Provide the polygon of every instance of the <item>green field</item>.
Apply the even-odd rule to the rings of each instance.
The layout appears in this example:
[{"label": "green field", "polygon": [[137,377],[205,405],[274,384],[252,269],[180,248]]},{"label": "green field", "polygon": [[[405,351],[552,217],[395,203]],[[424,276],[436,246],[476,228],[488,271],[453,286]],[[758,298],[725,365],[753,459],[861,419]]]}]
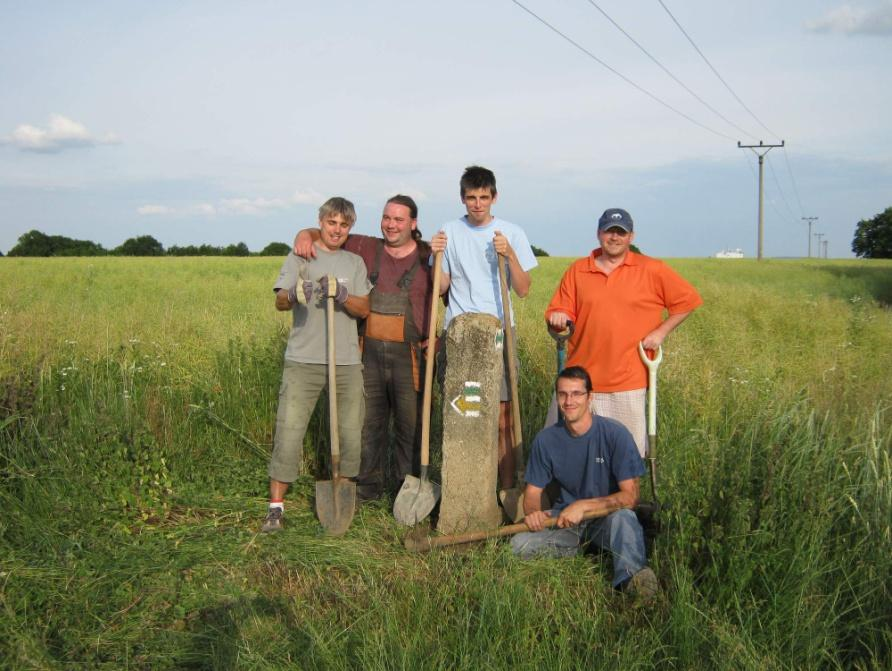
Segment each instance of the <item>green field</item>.
[{"label": "green field", "polygon": [[[313,479],[299,480],[286,501],[287,530],[269,537],[257,534],[265,509],[267,469],[288,316],[274,311],[272,286],[281,261],[273,258],[43,259],[4,258],[0,260],[0,668],[217,669],[479,669],[673,668],[678,669],[892,668],[892,370],[892,262],[680,260],[671,263],[701,290],[705,303],[667,342],[660,382],[660,485],[670,507],[651,559],[664,591],[654,606],[633,608],[608,587],[609,560],[599,557],[522,563],[497,541],[463,553],[407,554],[385,504],[362,508],[345,538],[325,538],[312,512]],[[531,437],[543,422],[554,368],[554,347],[543,326],[542,311],[569,259],[551,259],[535,270],[532,294],[517,304],[524,434]],[[319,412],[307,443],[327,451],[326,420]]]}]

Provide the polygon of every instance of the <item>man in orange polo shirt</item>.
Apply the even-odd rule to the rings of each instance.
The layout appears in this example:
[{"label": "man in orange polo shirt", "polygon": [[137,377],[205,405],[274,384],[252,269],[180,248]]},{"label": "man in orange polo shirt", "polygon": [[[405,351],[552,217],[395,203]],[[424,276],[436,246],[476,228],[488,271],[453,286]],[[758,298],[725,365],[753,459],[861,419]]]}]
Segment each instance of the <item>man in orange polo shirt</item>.
[{"label": "man in orange polo shirt", "polygon": [[[611,207],[599,219],[597,236],[601,246],[586,257],[575,261],[564,274],[544,315],[551,330],[564,331],[569,320],[575,324],[574,334],[568,342],[567,366],[582,366],[591,376],[594,391],[591,408],[596,414],[613,418],[624,424],[631,432],[642,458],[646,452],[645,398],[647,382],[646,370],[638,355],[638,342],[647,350],[656,350],[668,335],[702,304],[702,299],[692,286],[662,261],[630,251],[634,235],[632,218],[626,210]],[[552,402],[553,411],[549,411],[548,425],[557,421],[556,405]]]}]

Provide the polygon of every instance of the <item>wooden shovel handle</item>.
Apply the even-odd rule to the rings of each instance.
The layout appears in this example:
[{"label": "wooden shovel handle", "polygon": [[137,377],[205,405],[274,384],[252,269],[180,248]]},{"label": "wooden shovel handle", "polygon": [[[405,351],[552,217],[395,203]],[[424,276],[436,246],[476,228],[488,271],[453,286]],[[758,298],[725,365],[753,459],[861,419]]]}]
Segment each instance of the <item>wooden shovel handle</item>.
[{"label": "wooden shovel handle", "polygon": [[515,468],[518,482],[522,479],[524,474],[520,406],[518,391],[517,371],[514,364],[515,356],[514,330],[511,320],[510,298],[506,270],[504,264],[508,260],[502,255],[498,256],[498,266],[502,301],[505,344],[507,355],[508,376],[511,394],[511,402],[514,443]]},{"label": "wooden shovel handle", "polygon": [[426,354],[422,415],[421,450],[420,461],[423,479],[425,478],[429,460],[430,427],[432,398],[432,391],[438,310],[440,299],[440,279],[442,263],[442,252],[436,252],[434,259],[432,297]]},{"label": "wooden shovel handle", "polygon": [[340,461],[339,446],[336,377],[336,359],[334,326],[335,298],[337,286],[337,279],[329,274],[328,280],[327,315],[328,392],[329,400],[330,436],[332,467],[332,479],[334,483],[338,482]]},{"label": "wooden shovel handle", "polygon": [[[522,522],[490,530],[471,532],[446,536],[427,536],[421,539],[407,536],[404,545],[408,550],[419,552],[431,551],[435,548],[450,546],[514,535],[518,533],[531,530]],[[602,509],[588,512],[583,515],[583,521],[606,516],[621,508],[617,506],[610,506]],[[543,529],[551,528],[557,525],[557,517],[553,517],[546,520],[543,524]]]}]

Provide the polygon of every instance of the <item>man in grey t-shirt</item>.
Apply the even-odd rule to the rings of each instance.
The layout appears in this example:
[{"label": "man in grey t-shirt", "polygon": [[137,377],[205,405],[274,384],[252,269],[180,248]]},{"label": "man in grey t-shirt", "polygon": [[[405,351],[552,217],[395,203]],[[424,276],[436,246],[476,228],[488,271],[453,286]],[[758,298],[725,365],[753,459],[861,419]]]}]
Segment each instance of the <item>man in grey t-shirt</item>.
[{"label": "man in grey t-shirt", "polygon": [[284,497],[290,485],[301,472],[303,442],[306,428],[321,391],[327,384],[326,309],[329,276],[336,278],[335,297],[336,388],[338,411],[338,430],[341,443],[341,477],[354,478],[359,470],[363,416],[363,394],[362,367],[358,340],[357,321],[369,315],[369,284],[364,263],[360,257],[341,249],[356,218],[353,204],[344,198],[334,197],[325,202],[319,209],[320,238],[316,257],[308,260],[291,254],[286,258],[274,287],[276,308],[281,311],[292,310],[293,324],[286,349],[282,383],[280,390],[273,451],[269,465],[270,497],[268,513],[262,528],[265,533],[282,528]]}]

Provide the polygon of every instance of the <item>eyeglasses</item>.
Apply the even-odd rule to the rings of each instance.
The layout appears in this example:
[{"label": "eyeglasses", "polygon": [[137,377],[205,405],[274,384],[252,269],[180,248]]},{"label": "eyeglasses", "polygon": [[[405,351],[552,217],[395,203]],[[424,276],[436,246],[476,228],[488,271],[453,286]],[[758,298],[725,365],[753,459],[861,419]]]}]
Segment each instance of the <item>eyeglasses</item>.
[{"label": "eyeglasses", "polygon": [[574,400],[578,400],[584,397],[588,396],[589,392],[585,391],[573,391],[569,392],[557,392],[556,395],[558,401]]},{"label": "eyeglasses", "polygon": [[606,235],[613,235],[624,238],[630,235],[630,232],[620,228],[612,228],[602,231]]}]

